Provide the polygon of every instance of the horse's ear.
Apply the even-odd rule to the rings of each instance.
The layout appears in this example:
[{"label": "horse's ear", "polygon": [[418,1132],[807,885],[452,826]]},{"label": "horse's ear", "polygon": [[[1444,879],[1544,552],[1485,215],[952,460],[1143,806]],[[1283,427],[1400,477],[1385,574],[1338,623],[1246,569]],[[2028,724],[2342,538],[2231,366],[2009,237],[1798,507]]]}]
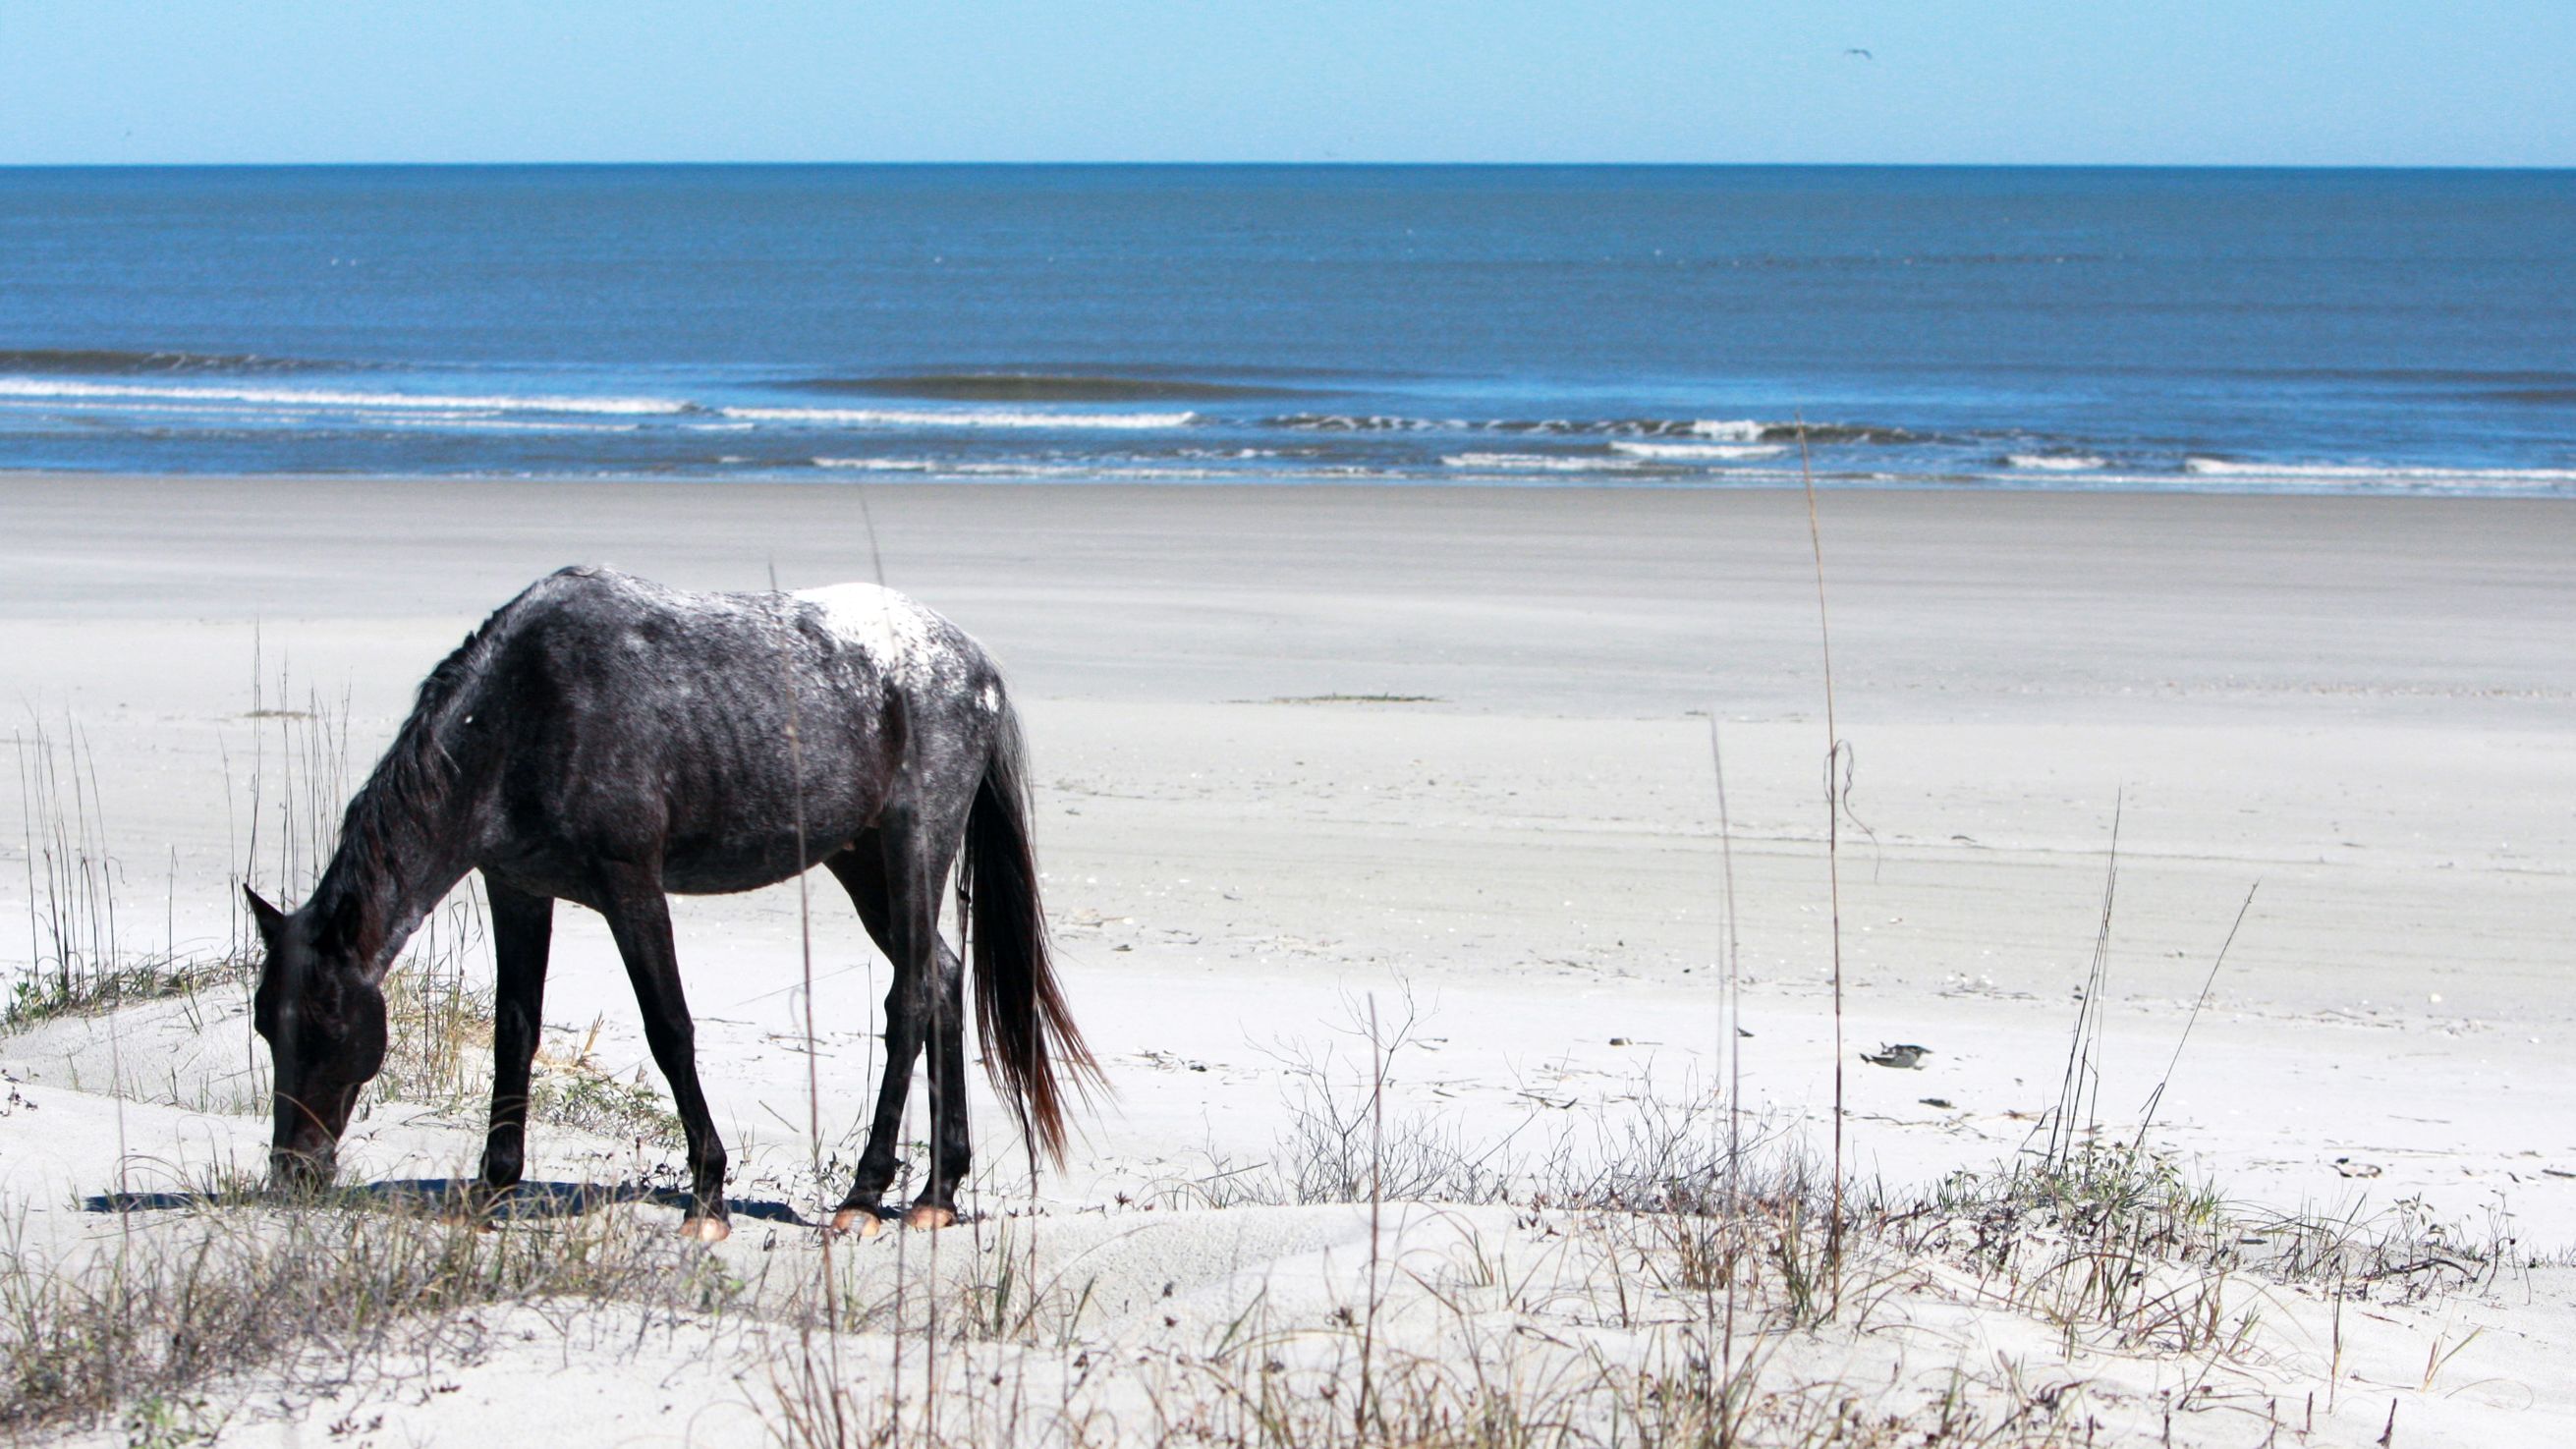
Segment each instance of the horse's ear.
[{"label": "horse's ear", "polygon": [[286,919],[283,913],[260,896],[248,885],[244,883],[243,892],[263,942],[273,951],[279,939]]}]

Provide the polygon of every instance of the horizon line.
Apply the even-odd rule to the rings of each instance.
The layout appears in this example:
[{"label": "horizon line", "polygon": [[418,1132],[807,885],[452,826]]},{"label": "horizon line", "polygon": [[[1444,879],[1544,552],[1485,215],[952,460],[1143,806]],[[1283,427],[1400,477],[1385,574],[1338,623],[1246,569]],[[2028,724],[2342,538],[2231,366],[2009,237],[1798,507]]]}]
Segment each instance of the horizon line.
[{"label": "horizon line", "polygon": [[431,169],[852,168],[1128,169],[1565,170],[1884,170],[2313,171],[2576,172],[2576,163],[2413,162],[1862,161],[1480,160],[1358,160],[1338,158],[1289,160],[1173,160],[911,159],[541,160],[0,161],[0,171]]}]

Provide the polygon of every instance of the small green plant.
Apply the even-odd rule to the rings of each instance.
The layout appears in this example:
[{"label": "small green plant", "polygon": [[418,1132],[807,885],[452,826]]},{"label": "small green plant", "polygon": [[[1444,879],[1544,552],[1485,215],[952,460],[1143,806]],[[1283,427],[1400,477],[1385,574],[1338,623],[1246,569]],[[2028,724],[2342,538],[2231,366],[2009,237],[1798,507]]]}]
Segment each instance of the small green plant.
[{"label": "small green plant", "polygon": [[128,1406],[119,1422],[129,1449],[186,1449],[190,1446],[216,1443],[229,1416],[210,1413],[208,1403],[201,1398],[171,1397],[150,1394]]},{"label": "small green plant", "polygon": [[676,1148],[685,1141],[682,1124],[639,1068],[634,1078],[621,1080],[599,1066],[593,1056],[603,1022],[595,1019],[581,1045],[569,1054],[541,1049],[536,1057],[530,1092],[530,1115],[537,1120],[607,1136],[631,1139],[644,1146]]},{"label": "small green plant", "polygon": [[650,1147],[677,1148],[685,1140],[681,1124],[661,1092],[640,1076],[620,1081],[583,1059],[565,1063],[540,1063],[531,1087],[531,1115],[539,1120],[611,1137],[632,1138]]}]

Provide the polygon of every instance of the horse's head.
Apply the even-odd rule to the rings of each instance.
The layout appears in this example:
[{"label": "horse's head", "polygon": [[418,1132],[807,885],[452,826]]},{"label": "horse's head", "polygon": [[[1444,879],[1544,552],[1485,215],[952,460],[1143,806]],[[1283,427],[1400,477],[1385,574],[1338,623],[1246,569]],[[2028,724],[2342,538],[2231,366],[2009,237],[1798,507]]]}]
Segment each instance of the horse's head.
[{"label": "horse's head", "polygon": [[308,910],[285,914],[244,887],[266,951],[254,1000],[254,1026],[271,1047],[275,1087],[271,1166],[273,1183],[280,1188],[308,1190],[329,1184],[334,1174],[336,1149],[361,1089],[381,1069],[387,1042],[385,1001],[350,947],[330,942],[331,933]]}]

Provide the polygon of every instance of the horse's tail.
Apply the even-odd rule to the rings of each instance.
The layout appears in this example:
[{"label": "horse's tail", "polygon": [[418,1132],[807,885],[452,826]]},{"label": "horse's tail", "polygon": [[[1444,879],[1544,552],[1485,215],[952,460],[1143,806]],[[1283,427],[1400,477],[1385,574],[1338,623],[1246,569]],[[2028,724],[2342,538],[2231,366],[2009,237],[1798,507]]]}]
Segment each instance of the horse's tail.
[{"label": "horse's tail", "polygon": [[1054,973],[1039,892],[1017,720],[1006,705],[968,816],[958,880],[969,931],[977,1017],[987,1068],[996,1087],[1015,1106],[1034,1147],[1060,1164],[1065,1158],[1068,1096],[1087,1101],[1101,1076],[1071,1017]]}]

